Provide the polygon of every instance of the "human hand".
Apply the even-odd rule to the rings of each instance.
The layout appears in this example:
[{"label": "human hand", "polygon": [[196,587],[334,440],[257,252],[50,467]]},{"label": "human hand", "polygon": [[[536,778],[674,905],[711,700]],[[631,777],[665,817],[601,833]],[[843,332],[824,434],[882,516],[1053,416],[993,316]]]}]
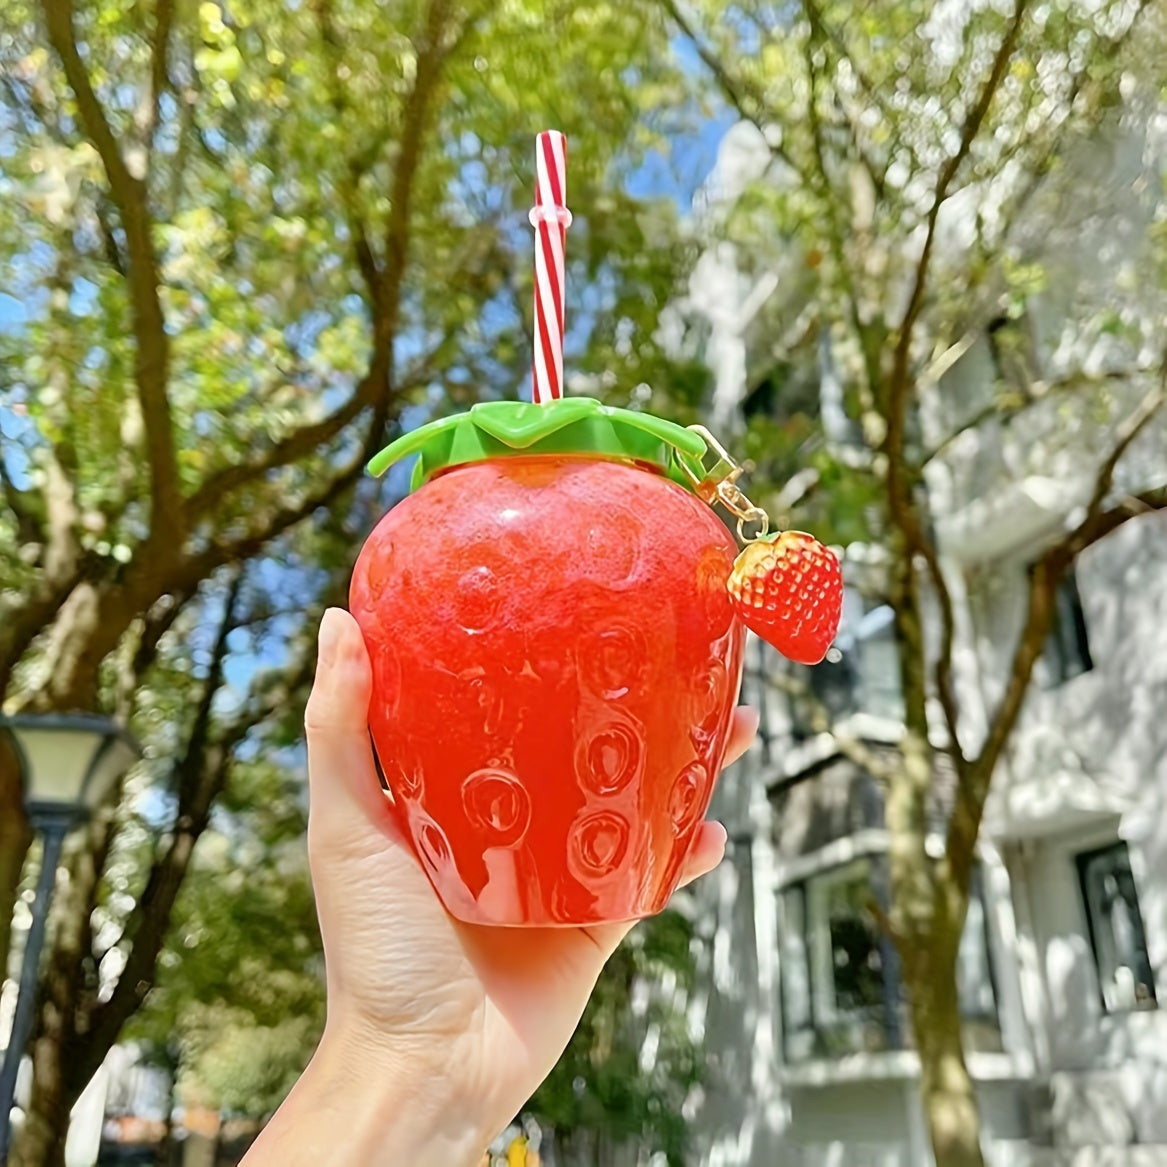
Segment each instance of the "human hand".
[{"label": "human hand", "polygon": [[[326,959],[328,1020],[320,1048],[304,1077],[246,1159],[249,1167],[328,1161],[333,1164],[407,1161],[444,1167],[478,1163],[484,1147],[514,1116],[552,1068],[573,1033],[604,963],[633,925],[627,923],[578,928],[487,928],[460,923],[446,913],[412,851],[376,775],[367,724],[372,675],[361,632],[349,614],[332,608],[322,620],[317,678],[306,712],[310,784],[309,854]],[[702,824],[682,876],[687,883],[720,863],[727,837],[719,823]],[[757,727],[756,713],[739,708],[731,733],[726,764],[744,753]]]}]

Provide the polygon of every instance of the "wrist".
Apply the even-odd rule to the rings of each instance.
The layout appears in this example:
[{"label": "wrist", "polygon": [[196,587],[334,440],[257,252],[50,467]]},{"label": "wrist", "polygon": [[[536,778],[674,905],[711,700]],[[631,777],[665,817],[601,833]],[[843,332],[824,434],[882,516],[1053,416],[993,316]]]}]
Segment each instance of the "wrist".
[{"label": "wrist", "polygon": [[478,1167],[494,1134],[482,1100],[459,1096],[457,1085],[441,1067],[441,1058],[404,1043],[399,1046],[353,1026],[330,1021],[309,1066],[247,1156],[246,1167],[317,1165],[326,1162],[332,1167],[389,1167],[406,1162],[421,1167]]}]

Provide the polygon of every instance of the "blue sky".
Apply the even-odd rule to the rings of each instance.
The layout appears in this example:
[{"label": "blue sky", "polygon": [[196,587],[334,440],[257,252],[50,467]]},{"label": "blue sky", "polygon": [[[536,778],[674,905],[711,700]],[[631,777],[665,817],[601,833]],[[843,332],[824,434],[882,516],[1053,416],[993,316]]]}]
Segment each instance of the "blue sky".
[{"label": "blue sky", "polygon": [[0,291],[0,328],[7,329],[24,321],[24,311],[19,301],[6,293]]},{"label": "blue sky", "polygon": [[690,209],[693,194],[709,174],[716,162],[719,145],[726,132],[739,119],[727,111],[719,111],[701,126],[697,134],[673,138],[671,157],[667,158],[657,153],[650,155],[641,168],[629,178],[628,189],[636,197],[647,198],[664,196],[672,198],[684,214]]}]

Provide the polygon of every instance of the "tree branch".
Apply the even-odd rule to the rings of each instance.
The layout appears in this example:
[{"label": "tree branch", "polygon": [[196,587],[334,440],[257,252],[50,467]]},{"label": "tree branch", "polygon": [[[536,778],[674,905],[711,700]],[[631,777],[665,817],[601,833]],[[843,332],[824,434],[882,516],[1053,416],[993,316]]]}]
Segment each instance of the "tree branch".
[{"label": "tree branch", "polygon": [[1007,687],[990,721],[988,734],[978,756],[972,760],[958,782],[955,808],[948,832],[947,859],[957,875],[970,868],[992,776],[1022,712],[1034,668],[1052,624],[1054,593],[1063,574],[1080,553],[1137,515],[1167,509],[1167,486],[1150,490],[1123,500],[1118,506],[1104,510],[1119,460],[1167,401],[1167,361],[1165,357],[1162,379],[1116,430],[1117,439],[1097,471],[1091,501],[1081,522],[1039,558],[1030,572],[1027,615],[1014,653]]},{"label": "tree branch", "polygon": [[1060,545],[1045,554],[1030,568],[1026,620],[1014,652],[1008,684],[996,711],[991,718],[989,732],[978,756],[972,760],[957,784],[954,806],[947,833],[945,859],[955,879],[962,879],[971,869],[990,781],[1004,747],[1018,720],[1030,683],[1034,666],[1040,657],[1053,620],[1054,596],[1058,582],[1069,561]]},{"label": "tree branch", "polygon": [[222,683],[228,640],[234,628],[244,572],[236,570],[230,583],[211,656],[211,663],[183,754],[172,767],[172,782],[180,793],[175,824],[167,849],[154,865],[125,929],[122,942],[130,945],[125,967],[108,1001],[94,1007],[89,1019],[89,1036],[67,1068],[72,1082],[83,1084],[91,1077],[117,1038],[122,1026],[141,1004],[153,983],[158,954],[166,935],[173,906],[195,847],[209,820],[211,807],[225,784],[231,766],[234,746],[245,736],[252,723],[240,720],[213,737],[213,704]]},{"label": "tree branch", "polygon": [[770,152],[800,176],[802,171],[782,145],[771,141],[771,135],[767,133],[764,121],[768,104],[743,81],[732,76],[725,66],[681,10],[678,0],[660,0],[662,7],[694,49],[735,111],[745,120],[755,126],[766,141]]},{"label": "tree branch", "polygon": [[57,456],[58,448],[47,447],[43,451],[45,482],[43,493],[46,513],[47,537],[44,548],[43,571],[49,579],[63,579],[72,577],[81,554],[81,548],[77,536],[78,509],[75,485],[62,466],[62,459]]},{"label": "tree branch", "polygon": [[1132,369],[1107,371],[1095,374],[1081,372],[1048,381],[1040,380],[1029,383],[1026,400],[1010,408],[998,397],[946,436],[921,458],[921,467],[943,454],[963,434],[993,420],[1009,421],[1021,415],[1034,405],[1052,395],[1083,388],[1092,388],[1116,381],[1132,381],[1158,369],[1158,364],[1136,367]]},{"label": "tree branch", "polygon": [[161,639],[171,627],[192,596],[165,594],[152,604],[139,621],[138,642],[129,658],[119,662],[115,683],[114,712],[123,721],[129,721],[133,710],[135,696],[148,669],[154,664]]},{"label": "tree branch", "polygon": [[[881,89],[869,76],[850,51],[841,33],[827,19],[815,0],[802,0],[802,5],[812,29],[820,38],[832,46],[840,60],[845,61],[870,105],[875,106],[890,126],[894,125],[896,120],[886,102]],[[852,144],[872,179],[880,196],[884,193],[884,178],[886,167],[878,168],[864,149],[860,141],[854,111],[846,113],[850,124]],[[918,172],[920,168],[919,157],[910,142],[898,138],[894,145],[903,148],[912,160],[914,170]]]},{"label": "tree branch", "polygon": [[101,159],[125,234],[128,253],[128,277],[135,344],[135,381],[145,430],[151,485],[151,531],[165,531],[168,539],[181,532],[181,497],[168,392],[170,348],[159,294],[160,278],[145,181],[131,173],[95,92],[77,47],[71,0],[42,0],[50,43],[60,59],[87,135]]},{"label": "tree branch", "polygon": [[[374,316],[380,315],[381,284],[382,274],[372,250],[364,223],[360,215],[357,200],[357,192],[367,166],[357,155],[349,161],[347,181],[341,184],[340,191],[355,258],[365,284]],[[316,16],[322,42],[329,57],[332,70],[330,81],[330,102],[339,125],[343,125],[351,107],[344,89],[340,82],[340,68],[344,61],[344,49],[332,18],[331,0],[313,0],[312,8]]]},{"label": "tree branch", "polygon": [[935,666],[935,682],[950,741],[950,751],[958,776],[963,773],[968,763],[959,738],[959,709],[953,681],[953,660],[955,636],[955,620],[953,604],[934,543],[928,538],[920,548],[935,590],[941,616],[941,640]]},{"label": "tree branch", "polygon": [[425,37],[417,56],[414,83],[407,97],[384,230],[384,262],[379,291],[379,310],[374,329],[374,348],[379,351],[390,345],[398,324],[402,288],[407,267],[411,230],[411,208],[414,189],[433,106],[447,58],[469,26],[465,26],[451,39],[449,0],[430,0],[427,11]]},{"label": "tree branch", "polygon": [[[254,482],[273,470],[295,463],[337,436],[341,430],[385,394],[377,387],[384,383],[386,370],[372,366],[358,384],[350,398],[327,417],[293,431],[254,461],[227,467],[211,475],[187,500],[188,520],[191,524],[213,512],[230,493]],[[434,361],[453,339],[447,334],[428,352],[418,357],[393,385],[394,398],[399,401],[402,395],[426,382],[432,375]],[[380,444],[384,426],[393,411],[391,402],[383,412],[380,423],[370,426],[367,447]]]},{"label": "tree branch", "polygon": [[[889,404],[889,456],[895,456],[902,447],[902,423],[903,403],[894,400],[894,396],[904,397],[909,383],[908,368],[915,324],[922,309],[940,209],[948,196],[952,182],[969,153],[1005,75],[1019,36],[1029,0],[1015,0],[1009,25],[995,54],[992,66],[976,101],[966,115],[957,149],[940,167],[927,219],[925,238],[914,270],[910,295],[900,326],[895,350],[891,387],[893,399]],[[896,444],[890,440],[894,428],[896,435]],[[896,416],[901,414],[898,426],[893,426]]]},{"label": "tree branch", "polygon": [[268,543],[318,510],[332,506],[361,476],[366,459],[363,451],[319,490],[306,496],[298,502],[278,510],[243,534],[225,541],[212,543],[204,549],[181,560],[167,581],[166,590],[188,591],[217,569],[227,564],[244,562],[260,552]]},{"label": "tree branch", "polygon": [[887,474],[889,516],[903,539],[902,551],[906,559],[899,600],[893,606],[896,611],[907,720],[917,734],[927,737],[926,696],[922,684],[908,684],[909,669],[922,679],[926,668],[927,655],[923,632],[919,586],[915,574],[919,560],[924,562],[941,617],[941,637],[934,668],[934,680],[949,736],[952,757],[959,776],[969,767],[959,736],[959,710],[953,679],[953,656],[955,641],[955,617],[953,604],[934,540],[924,529],[913,489],[918,471],[904,464],[902,452],[898,461],[888,457]]},{"label": "tree branch", "polygon": [[0,596],[0,701],[6,694],[13,670],[30,645],[51,621],[59,608],[83,576],[80,569],[69,578],[60,580],[48,580],[42,576],[33,595],[25,598],[19,603],[8,603]]},{"label": "tree branch", "polygon": [[156,0],[154,17],[155,21],[154,36],[151,57],[150,100],[148,120],[143,137],[148,146],[152,144],[159,123],[161,95],[168,85],[168,61],[169,41],[175,14],[175,0]]},{"label": "tree branch", "polygon": [[10,598],[0,594],[0,702],[4,698],[13,670],[30,645],[53,620],[59,609],[76,587],[88,579],[94,579],[118,566],[112,559],[101,560],[94,551],[83,551],[77,539],[77,514],[74,488],[51,447],[44,447],[41,453],[45,468],[45,486],[42,494],[45,510],[41,559],[34,586],[29,593]]},{"label": "tree branch", "polygon": [[329,415],[319,421],[299,428],[277,443],[263,456],[253,461],[229,466],[211,475],[187,500],[187,515],[191,524],[214,511],[220,502],[234,490],[258,480],[271,471],[291,464],[303,458],[338,435],[342,429],[368,408],[375,393],[373,386],[378,380],[371,369],[359,383],[351,397]]},{"label": "tree branch", "polygon": [[140,679],[151,666],[156,658],[158,646],[163,636],[170,630],[178,616],[192,597],[188,595],[180,595],[167,594],[159,598],[144,615],[142,631],[133,661],[133,672]]},{"label": "tree branch", "polygon": [[1097,474],[1095,488],[1087,508],[1086,518],[1065,542],[1071,558],[1095,540],[1091,536],[1092,527],[1113,487],[1114,475],[1119,462],[1129,448],[1163,406],[1167,397],[1167,354],[1164,354],[1159,384],[1148,392],[1136,408],[1116,429],[1116,440],[1108,456],[1101,465]]},{"label": "tree branch", "polygon": [[761,131],[760,119],[765,105],[756,95],[746,92],[743,83],[732,77],[721,60],[712,50],[690,21],[681,11],[677,0],[661,0],[662,7],[684,36],[692,45],[702,62],[713,76],[719,87],[739,115]]},{"label": "tree branch", "polygon": [[94,200],[94,211],[100,230],[103,251],[107,262],[122,279],[126,279],[128,274],[127,266],[109,217],[109,206],[105,197],[99,197]]},{"label": "tree branch", "polygon": [[1082,546],[1088,546],[1104,538],[1130,519],[1167,509],[1167,487],[1160,487],[1131,495],[1124,496],[1117,505],[1101,512],[1080,532],[1079,538],[1085,540]]},{"label": "tree branch", "polygon": [[814,171],[811,180],[826,208],[827,227],[833,261],[847,301],[849,321],[860,346],[869,389],[878,384],[878,344],[874,342],[873,330],[863,322],[853,274],[845,248],[846,231],[839,220],[838,208],[840,200],[835,198],[827,162],[821,121],[818,106],[818,71],[814,62],[815,41],[820,41],[824,35],[814,19],[810,17],[811,33],[804,43],[804,60],[809,87],[807,111],[811,132]]},{"label": "tree branch", "polygon": [[[326,418],[296,430],[255,461],[228,467],[211,476],[189,499],[187,513],[191,523],[211,512],[228,494],[274,470],[297,461],[331,439],[370,406],[375,409],[366,446],[376,445],[392,410],[391,399],[402,387],[391,385],[392,351],[408,257],[412,195],[428,124],[442,69],[450,51],[447,0],[433,0],[428,10],[425,45],[418,58],[414,84],[406,100],[390,207],[386,220],[386,264],[378,269],[355,206],[355,187],[344,195],[357,260],[368,286],[374,321],[374,347],[369,369],[349,399]],[[325,43],[335,54],[341,47],[327,0],[316,0],[314,7]],[[348,101],[337,86],[332,97],[335,112],[344,113]]]},{"label": "tree branch", "polygon": [[[935,672],[936,685],[952,741],[958,773],[968,768],[957,735],[958,710],[951,675],[954,620],[951,599],[932,539],[924,532],[914,495],[919,469],[906,462],[905,445],[909,391],[913,382],[909,369],[912,340],[916,323],[922,310],[939,213],[956,175],[975,141],[1004,75],[1018,39],[1029,0],[1014,0],[1013,14],[979,94],[964,121],[958,148],[940,166],[927,219],[926,236],[914,270],[912,291],[900,325],[890,376],[885,380],[882,404],[886,430],[881,452],[885,454],[889,513],[902,534],[911,573],[917,555],[925,561],[942,617],[941,649]],[[915,585],[909,582],[904,602],[915,603],[918,597]],[[916,727],[916,732],[926,733],[926,727]]]}]

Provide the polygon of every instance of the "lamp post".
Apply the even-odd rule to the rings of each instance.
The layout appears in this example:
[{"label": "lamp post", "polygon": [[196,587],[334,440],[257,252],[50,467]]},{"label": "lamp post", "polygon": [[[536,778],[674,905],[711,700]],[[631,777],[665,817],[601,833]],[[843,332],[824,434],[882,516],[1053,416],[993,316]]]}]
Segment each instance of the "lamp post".
[{"label": "lamp post", "polygon": [[43,851],[32,908],[32,921],[24,950],[12,1028],[0,1073],[0,1164],[7,1161],[10,1138],[10,1122],[19,1068],[31,1030],[40,959],[51,897],[64,839],[69,831],[84,822],[141,754],[134,740],[110,718],[96,715],[20,714],[0,717],[0,731],[10,739],[21,771],[25,806],[32,828],[42,836]]}]

